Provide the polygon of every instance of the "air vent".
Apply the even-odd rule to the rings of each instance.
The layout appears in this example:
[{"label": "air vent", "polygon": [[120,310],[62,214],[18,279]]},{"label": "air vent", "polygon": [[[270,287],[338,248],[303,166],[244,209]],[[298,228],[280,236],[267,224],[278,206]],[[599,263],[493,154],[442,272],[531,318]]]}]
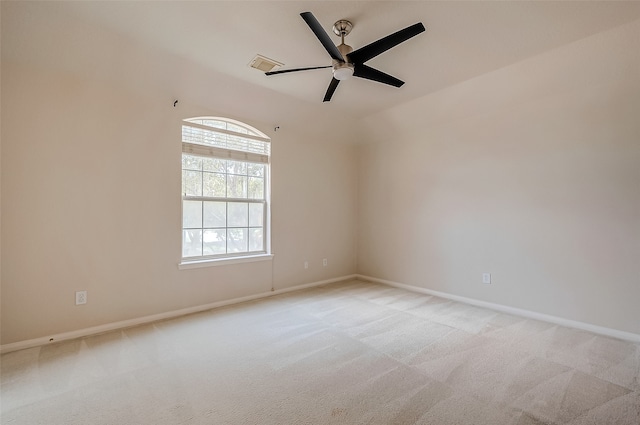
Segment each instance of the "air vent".
[{"label": "air vent", "polygon": [[250,63],[249,66],[253,68],[257,69],[263,72],[268,72],[273,70],[284,65],[281,63],[263,56],[258,54]]}]

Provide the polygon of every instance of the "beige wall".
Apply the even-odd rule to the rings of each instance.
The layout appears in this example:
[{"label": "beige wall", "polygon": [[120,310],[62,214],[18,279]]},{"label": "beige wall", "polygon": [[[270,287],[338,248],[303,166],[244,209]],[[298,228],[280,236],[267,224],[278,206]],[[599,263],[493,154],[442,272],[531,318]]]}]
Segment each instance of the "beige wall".
[{"label": "beige wall", "polygon": [[[2,23],[2,197],[1,344],[6,344],[265,292],[355,273],[355,235],[356,193],[355,148],[338,139],[328,140],[326,128],[336,126],[345,137],[354,137],[336,116],[309,105],[210,72],[184,60],[138,46],[113,34],[58,15],[56,20],[47,19],[52,10],[3,4]],[[273,261],[178,271],[181,249],[180,153],[180,121],[185,117],[219,114],[249,123],[272,137],[272,197]],[[74,306],[74,291],[88,290],[88,304]],[[328,258],[328,267],[322,267],[322,258]],[[309,270],[302,267],[305,260],[310,262]]]},{"label": "beige wall", "polygon": [[[2,3],[1,134],[1,345],[248,295],[357,273],[628,331],[640,333],[637,301],[640,297],[640,135],[639,28],[638,21],[469,81],[374,116],[356,125],[319,104],[308,104],[216,74],[186,60],[147,48],[104,30],[56,13],[56,4]],[[180,119],[198,115],[220,115],[244,121],[273,138],[272,201],[274,261],[180,271]],[[78,308],[73,304],[75,290],[88,290],[89,304]],[[493,285],[480,284],[481,272],[493,273]],[[360,139],[367,143],[357,147],[346,142]],[[321,267],[321,258],[329,258],[329,267]]]},{"label": "beige wall", "polygon": [[[370,142],[360,153],[359,191],[358,272],[365,275],[640,334],[640,80],[640,20],[466,82],[372,117],[366,121]],[[493,284],[482,285],[481,273],[492,272]]]}]

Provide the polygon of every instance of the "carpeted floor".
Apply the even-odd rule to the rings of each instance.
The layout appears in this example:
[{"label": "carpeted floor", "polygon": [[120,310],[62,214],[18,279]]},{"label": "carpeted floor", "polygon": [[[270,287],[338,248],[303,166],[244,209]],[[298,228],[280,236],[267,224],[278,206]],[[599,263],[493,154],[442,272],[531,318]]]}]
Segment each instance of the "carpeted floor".
[{"label": "carpeted floor", "polygon": [[435,424],[509,424],[520,425],[549,424],[640,425],[640,345],[376,284],[352,280],[106,334],[6,354],[2,356],[1,424],[157,424]]}]

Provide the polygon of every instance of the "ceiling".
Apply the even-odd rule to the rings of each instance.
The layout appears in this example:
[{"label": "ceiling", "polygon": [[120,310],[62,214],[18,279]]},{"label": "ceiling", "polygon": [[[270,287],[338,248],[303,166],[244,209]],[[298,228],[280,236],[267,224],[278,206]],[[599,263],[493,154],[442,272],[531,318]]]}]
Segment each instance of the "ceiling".
[{"label": "ceiling", "polygon": [[340,19],[349,19],[355,26],[345,42],[355,49],[419,21],[427,28],[425,32],[367,62],[370,65],[405,81],[400,89],[355,77],[342,83],[326,107],[356,118],[361,118],[560,46],[640,18],[640,2],[538,2],[362,1],[257,1],[151,2],[127,1],[121,2],[70,2],[58,3],[63,12],[132,38],[139,42],[190,59],[214,71],[309,102],[321,103],[331,77],[330,68],[268,77],[247,65],[257,53],[293,67],[331,65],[328,54],[300,16],[300,12],[311,11],[338,45],[340,40],[331,31],[333,23]]}]

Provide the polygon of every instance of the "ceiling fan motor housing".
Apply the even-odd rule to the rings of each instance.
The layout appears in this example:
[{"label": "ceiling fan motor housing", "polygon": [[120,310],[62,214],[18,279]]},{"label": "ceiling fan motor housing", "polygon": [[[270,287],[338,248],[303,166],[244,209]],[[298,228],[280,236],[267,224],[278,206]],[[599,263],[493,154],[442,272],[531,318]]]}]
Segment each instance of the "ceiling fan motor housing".
[{"label": "ceiling fan motor housing", "polygon": [[338,80],[344,80],[352,76],[354,71],[354,65],[348,62],[347,55],[353,51],[352,47],[343,43],[337,47],[341,54],[344,59],[345,57],[345,63],[334,59],[333,62],[333,76]]}]

